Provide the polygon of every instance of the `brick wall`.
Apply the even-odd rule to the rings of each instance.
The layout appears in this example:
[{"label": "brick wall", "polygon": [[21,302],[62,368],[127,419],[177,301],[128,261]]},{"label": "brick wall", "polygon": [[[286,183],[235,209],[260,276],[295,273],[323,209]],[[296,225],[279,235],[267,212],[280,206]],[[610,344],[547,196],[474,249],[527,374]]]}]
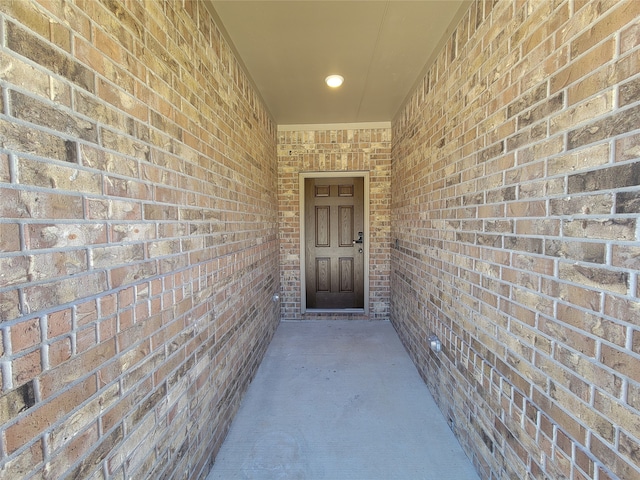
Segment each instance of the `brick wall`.
[{"label": "brick wall", "polygon": [[195,478],[207,471],[243,392],[260,361],[280,316],[271,296],[279,291],[276,179],[276,128],[201,2],[131,2],[117,1],[60,2],[0,1],[0,385],[0,478]]},{"label": "brick wall", "polygon": [[[398,248],[392,251],[392,319],[442,410],[485,479],[640,479],[640,287],[638,280],[640,249],[640,94],[640,1],[475,1],[416,90],[393,123],[392,239],[398,239]],[[427,349],[426,337],[435,332],[444,344],[439,356]]]},{"label": "brick wall", "polygon": [[351,319],[389,319],[390,216],[391,134],[390,128],[355,126],[338,126],[334,129],[297,130],[284,127],[278,132],[278,192],[281,282],[281,315],[283,319],[293,320],[325,318],[344,318],[344,314],[338,315],[307,312],[301,315],[300,250],[299,172],[369,171],[370,214],[369,218],[370,234],[369,289],[369,315],[349,314]]}]

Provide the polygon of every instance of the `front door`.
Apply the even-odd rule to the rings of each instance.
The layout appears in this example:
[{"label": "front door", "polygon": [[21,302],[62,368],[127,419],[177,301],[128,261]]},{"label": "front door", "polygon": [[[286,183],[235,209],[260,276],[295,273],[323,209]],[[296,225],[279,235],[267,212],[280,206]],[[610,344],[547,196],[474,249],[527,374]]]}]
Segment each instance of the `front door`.
[{"label": "front door", "polygon": [[364,230],[364,182],[362,177],[351,177],[347,178],[305,178],[305,263],[306,308],[314,309],[360,309],[364,307]]}]

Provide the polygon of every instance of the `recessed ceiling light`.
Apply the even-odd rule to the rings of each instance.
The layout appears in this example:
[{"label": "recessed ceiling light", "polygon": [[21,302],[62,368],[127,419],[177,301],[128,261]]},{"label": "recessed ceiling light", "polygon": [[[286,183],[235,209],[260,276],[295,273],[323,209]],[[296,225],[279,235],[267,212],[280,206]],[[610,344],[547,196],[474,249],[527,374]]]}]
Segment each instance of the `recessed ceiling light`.
[{"label": "recessed ceiling light", "polygon": [[344,79],[342,76],[338,75],[328,75],[330,76],[326,77],[325,82],[328,86],[332,88],[336,88],[342,85]]}]

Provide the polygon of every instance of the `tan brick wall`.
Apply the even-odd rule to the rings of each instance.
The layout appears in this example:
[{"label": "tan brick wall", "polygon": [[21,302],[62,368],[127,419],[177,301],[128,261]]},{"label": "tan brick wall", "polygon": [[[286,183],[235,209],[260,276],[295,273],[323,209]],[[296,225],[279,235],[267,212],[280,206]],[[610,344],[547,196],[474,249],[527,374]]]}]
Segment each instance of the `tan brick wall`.
[{"label": "tan brick wall", "polygon": [[344,318],[344,315],[307,312],[301,315],[300,249],[299,174],[303,172],[331,172],[368,171],[370,184],[369,215],[370,234],[369,315],[349,314],[350,319],[389,319],[390,242],[391,166],[391,128],[369,128],[364,126],[338,126],[334,129],[282,130],[278,132],[278,194],[281,283],[281,317],[286,320],[330,318]]},{"label": "tan brick wall", "polygon": [[[640,3],[636,1],[474,1],[436,61],[393,123],[392,239],[398,239],[398,248],[392,251],[391,317],[439,404],[484,479],[640,479],[640,301],[639,297],[640,207]],[[439,356],[428,350],[426,338],[435,332],[444,344]]]},{"label": "tan brick wall", "polygon": [[276,142],[276,128],[201,2],[119,2],[0,1],[0,478],[196,478],[207,470],[279,320],[279,307],[271,298],[279,291]]}]

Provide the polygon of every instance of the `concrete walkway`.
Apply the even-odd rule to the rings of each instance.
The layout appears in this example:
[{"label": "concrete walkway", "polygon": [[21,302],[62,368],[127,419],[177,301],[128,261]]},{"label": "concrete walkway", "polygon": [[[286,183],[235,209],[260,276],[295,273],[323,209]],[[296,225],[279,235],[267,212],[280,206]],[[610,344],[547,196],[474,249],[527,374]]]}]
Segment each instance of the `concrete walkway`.
[{"label": "concrete walkway", "polygon": [[390,323],[386,321],[309,321],[281,323],[254,380],[250,386],[207,480],[259,479],[398,480],[478,480],[477,475],[437,407]]}]

